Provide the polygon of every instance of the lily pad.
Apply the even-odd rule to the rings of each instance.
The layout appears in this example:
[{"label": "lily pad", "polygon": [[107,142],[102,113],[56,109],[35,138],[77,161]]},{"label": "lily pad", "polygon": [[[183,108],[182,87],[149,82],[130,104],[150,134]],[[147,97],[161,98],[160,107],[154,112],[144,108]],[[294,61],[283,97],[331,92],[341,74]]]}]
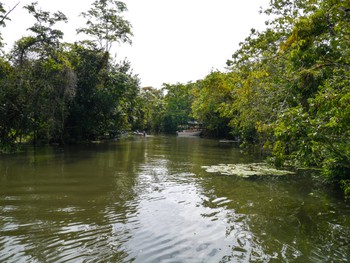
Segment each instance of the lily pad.
[{"label": "lily pad", "polygon": [[201,167],[207,171],[205,172],[214,173],[220,173],[224,175],[234,175],[239,176],[245,178],[249,178],[253,176],[277,176],[284,175],[295,174],[294,172],[283,170],[276,169],[270,166],[265,163],[251,163],[249,164],[223,164],[208,166],[203,166]]}]

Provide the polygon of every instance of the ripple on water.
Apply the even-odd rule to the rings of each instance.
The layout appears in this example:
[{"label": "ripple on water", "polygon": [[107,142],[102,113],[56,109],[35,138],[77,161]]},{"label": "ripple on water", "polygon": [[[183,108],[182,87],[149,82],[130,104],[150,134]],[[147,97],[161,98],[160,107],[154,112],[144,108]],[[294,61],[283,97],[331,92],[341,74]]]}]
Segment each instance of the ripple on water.
[{"label": "ripple on water", "polygon": [[[38,164],[27,182],[27,175],[15,179],[21,182],[13,193],[8,188],[0,186],[0,190],[8,192],[8,197],[0,196],[0,262],[143,262],[185,262],[189,263],[210,262],[330,262],[349,262],[349,206],[343,214],[344,205],[340,204],[341,209],[326,195],[305,196],[292,193],[300,191],[279,182],[262,181],[256,182],[214,175],[203,176],[204,171],[199,168],[202,162],[213,163],[206,156],[205,152],[199,156],[192,148],[198,146],[198,142],[192,145],[185,144],[191,150],[189,155],[179,154],[173,158],[167,155],[177,149],[169,145],[160,145],[159,154],[134,150],[119,154],[119,148],[106,155],[100,151],[97,160],[92,159],[77,166],[66,163],[61,167],[49,168],[69,172],[46,176],[46,171]],[[143,147],[147,141],[143,140],[137,147]]]},{"label": "ripple on water", "polygon": [[225,210],[219,206],[220,202],[227,201],[226,197],[217,201],[218,205],[216,208],[204,208],[198,205],[201,199],[198,195],[195,187],[190,185],[183,186],[175,185],[176,186],[164,190],[162,194],[165,198],[161,199],[147,198],[141,198],[138,217],[139,223],[142,227],[138,229],[130,230],[133,234],[133,238],[126,243],[127,247],[137,248],[130,257],[135,257],[135,262],[207,262],[211,260],[218,263],[225,253],[231,253],[231,249],[232,237],[225,235],[227,226],[227,222],[221,219]]}]

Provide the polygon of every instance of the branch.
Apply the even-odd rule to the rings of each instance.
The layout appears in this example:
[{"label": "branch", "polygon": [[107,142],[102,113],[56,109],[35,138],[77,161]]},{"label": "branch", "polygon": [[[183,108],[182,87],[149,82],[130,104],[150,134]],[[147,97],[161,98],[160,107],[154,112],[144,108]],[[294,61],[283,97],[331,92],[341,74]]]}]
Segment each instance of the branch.
[{"label": "branch", "polygon": [[6,13],[2,18],[0,22],[0,25],[4,23],[4,21],[13,10],[18,6],[20,2],[18,2],[15,6]]}]

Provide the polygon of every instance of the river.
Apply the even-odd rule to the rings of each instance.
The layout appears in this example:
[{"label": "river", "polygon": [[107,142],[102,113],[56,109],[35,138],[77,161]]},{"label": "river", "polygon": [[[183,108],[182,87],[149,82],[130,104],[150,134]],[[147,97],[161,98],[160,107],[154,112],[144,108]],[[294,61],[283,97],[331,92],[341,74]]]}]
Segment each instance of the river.
[{"label": "river", "polygon": [[237,146],[207,139],[157,136],[153,137],[129,137],[113,142],[61,148],[47,147],[26,149],[23,153],[0,156],[0,262],[179,262],[350,262],[350,203],[339,194],[324,187],[312,179],[312,175],[307,173],[258,179],[247,179],[207,172],[201,166],[257,162],[259,158],[242,154]]}]

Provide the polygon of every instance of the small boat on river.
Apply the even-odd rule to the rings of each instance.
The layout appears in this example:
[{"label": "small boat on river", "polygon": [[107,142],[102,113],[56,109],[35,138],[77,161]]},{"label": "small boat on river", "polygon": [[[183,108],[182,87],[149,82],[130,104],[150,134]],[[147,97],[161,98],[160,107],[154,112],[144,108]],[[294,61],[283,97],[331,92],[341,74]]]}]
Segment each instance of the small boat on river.
[{"label": "small boat on river", "polygon": [[132,133],[132,135],[143,136],[145,137],[147,134],[144,130],[143,132],[136,131]]},{"label": "small boat on river", "polygon": [[199,136],[201,135],[203,130],[201,126],[201,124],[196,121],[188,121],[187,125],[179,125],[178,127],[179,131],[176,132],[177,136]]},{"label": "small boat on river", "polygon": [[241,141],[239,140],[231,140],[223,139],[218,141],[221,143],[238,143]]},{"label": "small boat on river", "polygon": [[202,132],[202,130],[185,130],[181,131],[177,131],[177,136],[200,136]]}]

